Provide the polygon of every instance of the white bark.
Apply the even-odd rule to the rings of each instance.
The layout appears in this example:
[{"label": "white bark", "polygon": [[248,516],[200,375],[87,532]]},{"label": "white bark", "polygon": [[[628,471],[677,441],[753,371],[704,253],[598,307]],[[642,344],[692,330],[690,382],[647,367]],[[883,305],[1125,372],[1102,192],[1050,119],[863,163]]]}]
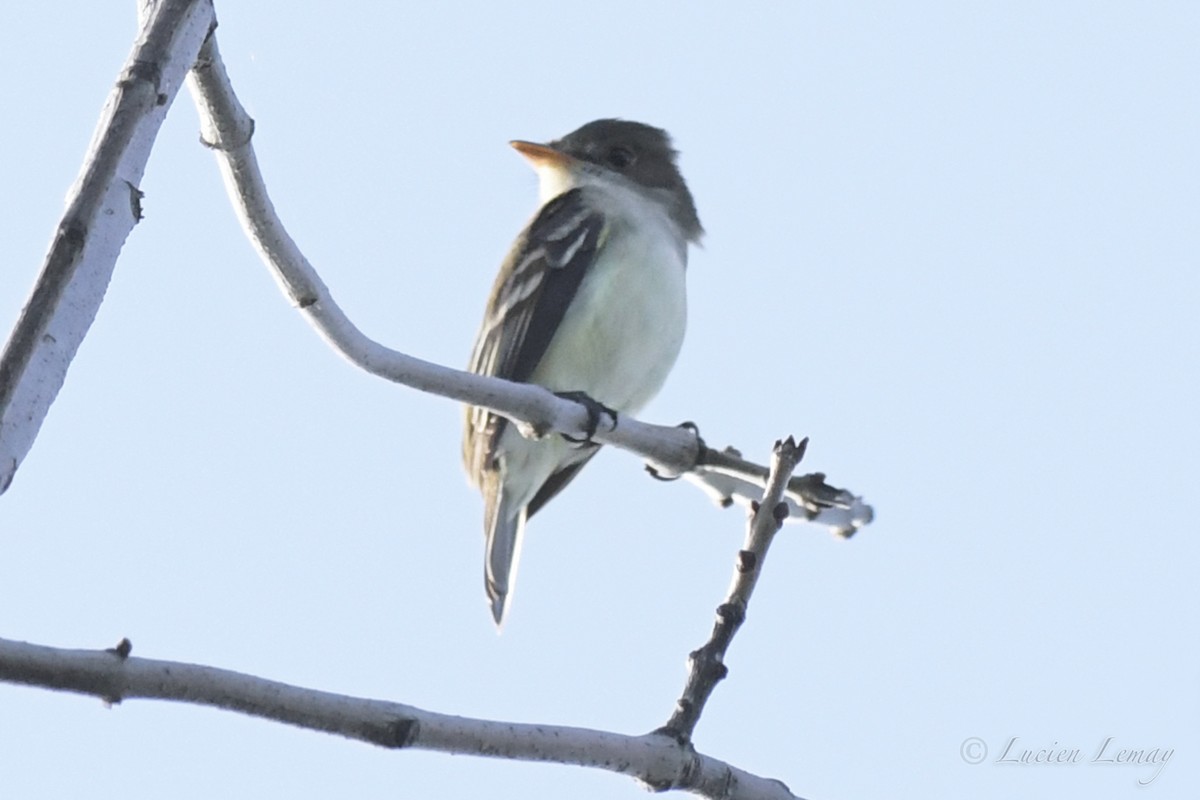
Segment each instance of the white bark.
[{"label": "white bark", "polygon": [[141,215],[139,186],[155,138],[169,108],[215,19],[211,0],[163,0],[145,22],[121,74],[104,107],[80,173],[67,196],[67,208],[53,238],[41,272],[0,359],[0,493],[6,489],[34,441],[49,408],[64,383],[67,369],[96,315],[110,281],[119,251]]},{"label": "white bark", "polygon": [[439,714],[399,703],[352,697],[298,687],[226,670],[191,664],[129,657],[129,642],[108,651],[60,649],[0,639],[0,681],[92,695],[112,704],[139,698],[177,701],[221,708],[317,731],[334,733],[388,748],[413,748],[451,753],[559,763],[604,769],[636,778],[655,790],[677,789],[723,800],[797,800],[782,782],[753,775],[657,733],[633,736],[573,727],[502,722]]}]

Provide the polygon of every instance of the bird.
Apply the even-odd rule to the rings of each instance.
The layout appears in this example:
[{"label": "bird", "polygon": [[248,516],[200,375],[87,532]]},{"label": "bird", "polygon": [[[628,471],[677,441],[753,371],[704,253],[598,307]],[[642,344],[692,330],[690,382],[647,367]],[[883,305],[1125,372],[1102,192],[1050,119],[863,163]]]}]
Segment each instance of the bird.
[{"label": "bird", "polygon": [[[610,413],[636,414],[660,391],[680,352],[686,327],[686,270],[689,244],[698,244],[704,232],[691,194],[678,167],[678,155],[666,130],[623,119],[598,119],[546,144],[516,139],[510,143],[537,171],[540,205],[510,249],[493,284],[468,367],[473,373],[533,384],[587,403],[592,421],[597,407]],[[510,604],[526,522],[573,479],[600,447],[589,439],[579,442],[559,435],[528,440],[504,417],[473,405],[467,407],[462,458],[470,481],[484,498],[485,590],[496,627],[501,627]]]}]

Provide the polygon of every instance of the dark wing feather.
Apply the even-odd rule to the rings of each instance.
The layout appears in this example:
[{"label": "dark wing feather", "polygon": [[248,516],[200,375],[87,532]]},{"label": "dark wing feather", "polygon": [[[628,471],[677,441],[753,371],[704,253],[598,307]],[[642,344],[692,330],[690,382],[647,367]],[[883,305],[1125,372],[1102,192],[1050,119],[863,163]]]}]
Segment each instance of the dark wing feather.
[{"label": "dark wing feather", "polygon": [[[587,206],[578,187],[560,195],[545,204],[517,240],[498,274],[468,368],[472,372],[526,382],[544,355],[566,311],[594,260],[605,230],[604,215]],[[472,481],[481,486],[506,420],[480,408],[468,408],[464,445],[464,462]]]},{"label": "dark wing feather", "polygon": [[526,508],[527,519],[531,517],[565,487],[590,460],[599,449],[599,445],[589,445],[591,450],[584,460],[574,463],[556,472],[549,477],[530,501]]}]

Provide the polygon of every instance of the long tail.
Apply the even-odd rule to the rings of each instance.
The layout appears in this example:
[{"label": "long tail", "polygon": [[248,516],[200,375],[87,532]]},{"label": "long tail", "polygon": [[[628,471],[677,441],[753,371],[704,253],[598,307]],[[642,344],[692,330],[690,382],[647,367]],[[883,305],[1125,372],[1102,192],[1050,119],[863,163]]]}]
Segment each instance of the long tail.
[{"label": "long tail", "polygon": [[526,518],[525,507],[513,508],[510,495],[505,490],[501,481],[497,480],[485,494],[485,588],[497,628],[501,627],[515,583]]}]

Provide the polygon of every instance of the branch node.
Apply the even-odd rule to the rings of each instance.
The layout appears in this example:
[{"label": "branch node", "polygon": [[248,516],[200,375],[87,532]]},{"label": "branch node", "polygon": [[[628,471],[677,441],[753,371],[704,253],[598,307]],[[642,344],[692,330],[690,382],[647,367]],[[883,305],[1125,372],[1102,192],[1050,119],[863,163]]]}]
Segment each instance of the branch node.
[{"label": "branch node", "polygon": [[[717,610],[717,615],[720,621],[736,626],[739,626],[745,621],[746,609],[741,603],[733,602],[726,602],[719,606]],[[754,554],[746,551],[741,551],[755,558]]]},{"label": "branch node", "polygon": [[388,741],[384,744],[389,747],[400,749],[408,747],[415,741],[419,733],[420,725],[417,719],[409,717],[403,717],[393,721],[387,725]]},{"label": "branch node", "polygon": [[[686,746],[689,741],[682,731],[668,723],[668,724],[654,730],[650,735],[660,736],[668,738],[679,745]],[[678,703],[676,713],[677,716],[685,713],[683,709]],[[681,699],[680,703],[685,702]]]},{"label": "branch node", "polygon": [[146,195],[138,187],[129,181],[124,181],[129,191],[130,197],[131,214],[136,223],[144,219],[142,200]]},{"label": "branch node", "polygon": [[154,61],[139,59],[130,64],[118,81],[118,85],[124,88],[128,88],[138,82],[146,82],[156,89],[156,103],[161,105],[166,103],[158,101],[162,94],[157,91],[162,79],[162,72],[159,64]]},{"label": "branch node", "polygon": [[115,647],[106,649],[105,652],[115,655],[123,661],[127,659],[131,653],[132,649],[132,642],[127,638],[122,638]]}]

